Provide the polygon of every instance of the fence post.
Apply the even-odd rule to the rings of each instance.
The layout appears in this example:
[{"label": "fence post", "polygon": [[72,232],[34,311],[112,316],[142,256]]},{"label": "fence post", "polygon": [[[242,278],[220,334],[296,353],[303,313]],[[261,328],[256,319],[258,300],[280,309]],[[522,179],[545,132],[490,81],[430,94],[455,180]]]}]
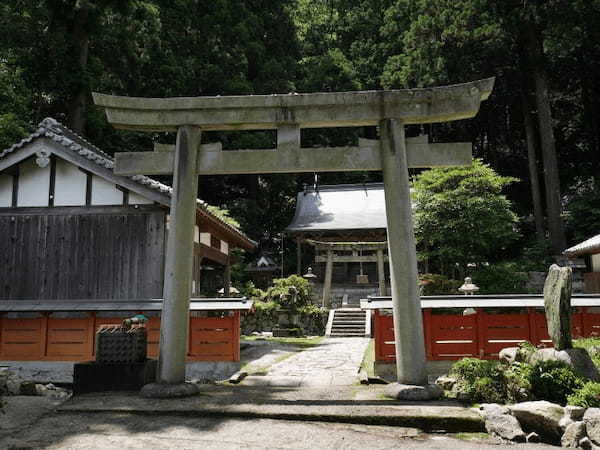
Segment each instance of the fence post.
[{"label": "fence post", "polygon": [[481,308],[476,308],[477,332],[477,347],[479,355],[477,356],[480,358],[484,358],[485,354],[486,335],[485,328],[486,327],[485,320],[485,311]]},{"label": "fence post", "polygon": [[50,313],[44,312],[41,321],[41,327],[40,338],[41,340],[40,345],[41,355],[41,359],[46,359],[47,355],[48,331],[48,320]]},{"label": "fence post", "polygon": [[430,307],[423,309],[424,332],[426,355],[427,360],[433,360],[433,350],[432,346],[433,342],[432,329],[432,316]]},{"label": "fence post", "polygon": [[537,320],[535,314],[535,308],[529,307],[527,309],[528,313],[529,335],[529,340],[534,346],[538,346],[537,325]]}]

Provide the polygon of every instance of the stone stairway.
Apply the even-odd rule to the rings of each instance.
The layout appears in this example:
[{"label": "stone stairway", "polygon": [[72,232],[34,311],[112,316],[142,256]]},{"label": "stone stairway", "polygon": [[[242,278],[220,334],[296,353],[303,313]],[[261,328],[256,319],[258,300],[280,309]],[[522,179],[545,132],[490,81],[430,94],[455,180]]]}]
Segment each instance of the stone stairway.
[{"label": "stone stairway", "polygon": [[333,316],[331,320],[329,337],[365,337],[366,333],[366,311],[356,308],[333,309]]}]

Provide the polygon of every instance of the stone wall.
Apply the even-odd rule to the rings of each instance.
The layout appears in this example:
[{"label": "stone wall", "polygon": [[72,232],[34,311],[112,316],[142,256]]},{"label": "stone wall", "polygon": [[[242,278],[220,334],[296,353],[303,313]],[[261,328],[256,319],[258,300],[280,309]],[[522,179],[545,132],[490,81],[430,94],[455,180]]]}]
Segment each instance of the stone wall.
[{"label": "stone wall", "polygon": [[[257,309],[254,311],[241,316],[241,330],[243,335],[248,335],[254,332],[272,331],[273,329],[278,327],[279,319],[279,314],[287,314],[273,309]],[[299,314],[299,325],[303,330],[306,335],[324,335],[329,312],[328,310],[325,310],[318,314]]]}]

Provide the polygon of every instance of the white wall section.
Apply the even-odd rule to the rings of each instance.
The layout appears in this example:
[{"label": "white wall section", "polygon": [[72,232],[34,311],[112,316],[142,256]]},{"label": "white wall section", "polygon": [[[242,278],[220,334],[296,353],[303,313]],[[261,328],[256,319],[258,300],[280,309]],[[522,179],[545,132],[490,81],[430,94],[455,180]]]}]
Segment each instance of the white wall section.
[{"label": "white wall section", "polygon": [[55,191],[54,200],[54,206],[81,206],[85,205],[86,199],[86,193],[87,175],[76,166],[57,157],[56,164]]},{"label": "white wall section", "polygon": [[36,163],[35,158],[31,158],[19,165],[20,168],[18,186],[18,192],[17,207],[48,207],[48,202],[50,179],[50,165],[44,168],[40,168]]},{"label": "white wall section", "polygon": [[204,244],[210,247],[211,245],[211,234],[209,233],[200,232],[200,243]]},{"label": "white wall section", "polygon": [[123,192],[117,188],[113,183],[108,182],[102,178],[94,175],[92,181],[92,194],[91,205],[119,205],[123,204]]},{"label": "white wall section", "polygon": [[131,205],[144,204],[151,204],[154,202],[153,201],[136,193],[130,191],[129,194],[129,199],[128,203]]},{"label": "white wall section", "polygon": [[12,193],[13,177],[9,175],[0,174],[0,207],[12,207]]}]

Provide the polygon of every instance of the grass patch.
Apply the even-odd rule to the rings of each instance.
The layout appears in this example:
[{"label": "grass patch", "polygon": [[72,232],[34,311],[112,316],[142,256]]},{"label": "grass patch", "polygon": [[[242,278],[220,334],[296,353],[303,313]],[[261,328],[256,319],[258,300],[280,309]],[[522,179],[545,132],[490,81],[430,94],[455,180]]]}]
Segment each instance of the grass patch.
[{"label": "grass patch", "polygon": [[451,436],[455,438],[466,441],[484,440],[490,438],[490,434],[483,432],[462,432],[460,433],[456,433]]},{"label": "grass patch", "polygon": [[285,337],[273,337],[251,336],[242,336],[241,341],[261,341],[272,342],[281,344],[286,345],[290,345],[302,348],[308,348],[316,346],[320,344],[323,340],[325,336],[319,336],[307,338]]},{"label": "grass patch", "polygon": [[374,343],[374,339],[370,339],[367,347],[364,354],[363,359],[361,363],[361,368],[367,373],[369,377],[375,377],[374,370],[375,354]]}]

